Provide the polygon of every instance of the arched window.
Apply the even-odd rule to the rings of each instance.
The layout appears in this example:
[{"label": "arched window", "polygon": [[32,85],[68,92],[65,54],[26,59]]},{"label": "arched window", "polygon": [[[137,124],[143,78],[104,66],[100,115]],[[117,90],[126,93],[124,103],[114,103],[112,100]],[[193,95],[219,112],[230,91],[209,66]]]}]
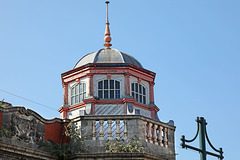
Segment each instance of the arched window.
[{"label": "arched window", "polygon": [[82,102],[82,101],[86,96],[86,85],[85,83],[81,83],[79,84],[78,84],[72,87],[71,90],[71,105],[72,105]]},{"label": "arched window", "polygon": [[131,93],[133,97],[134,98],[135,98],[137,102],[141,103],[146,104],[146,91],[145,87],[138,83],[132,83],[131,86]]},{"label": "arched window", "polygon": [[98,82],[98,96],[99,98],[110,99],[120,99],[120,82],[115,80],[111,80],[110,79],[106,80],[103,80]]}]

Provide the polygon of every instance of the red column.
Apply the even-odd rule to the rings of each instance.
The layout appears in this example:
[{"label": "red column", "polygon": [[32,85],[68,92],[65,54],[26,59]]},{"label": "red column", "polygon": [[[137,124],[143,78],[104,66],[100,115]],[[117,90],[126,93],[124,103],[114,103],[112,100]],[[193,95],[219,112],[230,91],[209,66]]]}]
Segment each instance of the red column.
[{"label": "red column", "polygon": [[150,86],[150,96],[149,94],[150,98],[150,103],[154,103],[154,84],[156,83],[152,82],[149,82]]},{"label": "red column", "polygon": [[68,83],[63,83],[63,105],[68,105]]},{"label": "red column", "polygon": [[128,104],[124,103],[124,114],[127,115],[127,105]]},{"label": "red column", "polygon": [[126,96],[130,96],[130,76],[127,72],[124,76],[125,76],[125,94]]},{"label": "red column", "polygon": [[89,96],[93,96],[93,74],[89,73],[91,74],[88,74],[89,82],[88,95]]},{"label": "red column", "polygon": [[154,119],[155,119],[155,110],[151,110],[151,118]]},{"label": "red column", "polygon": [[92,114],[95,115],[95,103],[92,103]]},{"label": "red column", "polygon": [[66,119],[67,117],[67,113],[69,109],[70,108],[64,107],[63,108],[63,119]]}]

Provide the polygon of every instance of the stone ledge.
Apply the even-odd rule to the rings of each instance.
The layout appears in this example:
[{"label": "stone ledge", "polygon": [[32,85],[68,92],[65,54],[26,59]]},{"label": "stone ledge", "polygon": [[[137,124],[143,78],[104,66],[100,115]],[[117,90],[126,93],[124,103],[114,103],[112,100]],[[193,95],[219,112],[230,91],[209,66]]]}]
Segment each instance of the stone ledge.
[{"label": "stone ledge", "polygon": [[96,154],[76,154],[69,157],[69,160],[76,160],[80,159],[89,160],[127,160],[131,159],[144,160],[167,160],[169,159],[162,158],[158,156],[155,156],[151,154],[145,153],[98,153]]},{"label": "stone ledge", "polygon": [[20,158],[24,159],[45,160],[57,160],[57,157],[52,155],[50,155],[50,153],[45,152],[31,149],[22,147],[16,146],[10,144],[2,143],[1,141],[0,146],[0,158],[4,157],[11,158]]}]

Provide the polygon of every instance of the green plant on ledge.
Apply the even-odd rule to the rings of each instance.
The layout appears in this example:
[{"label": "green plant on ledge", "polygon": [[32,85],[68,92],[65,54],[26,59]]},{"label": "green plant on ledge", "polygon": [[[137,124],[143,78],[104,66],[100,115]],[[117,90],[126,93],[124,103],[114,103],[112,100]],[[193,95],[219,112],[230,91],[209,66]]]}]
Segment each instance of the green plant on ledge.
[{"label": "green plant on ledge", "polygon": [[11,135],[11,131],[10,131],[7,129],[2,127],[0,130],[0,137],[4,137],[2,136],[9,137]]},{"label": "green plant on ledge", "polygon": [[145,151],[144,147],[143,147],[141,142],[136,138],[132,138],[130,141],[129,139],[125,141],[120,139],[116,139],[112,141],[108,140],[108,141],[105,145],[106,152],[108,153],[113,152],[113,153],[126,152],[137,152],[144,153]]},{"label": "green plant on ledge", "polygon": [[50,151],[51,154],[57,156],[59,160],[66,160],[70,154],[77,153],[87,153],[88,151],[88,147],[85,143],[85,141],[87,138],[87,133],[83,134],[80,133],[83,133],[84,129],[78,129],[71,121],[66,127],[65,125],[65,129],[62,135],[70,138],[70,143],[68,144],[59,144],[54,142],[50,140],[41,142],[42,143],[38,143],[39,147],[39,148],[44,146],[45,150]]},{"label": "green plant on ledge", "polygon": [[69,147],[68,145],[64,145],[56,143],[50,140],[46,141],[43,141],[38,143],[39,147],[40,149],[40,147],[44,147],[46,151],[50,152],[51,155],[54,155],[58,157],[58,160],[63,160],[67,159],[67,158],[70,153]]},{"label": "green plant on ledge", "polygon": [[70,139],[70,148],[71,152],[76,153],[86,153],[90,150],[88,150],[88,146],[85,144],[85,140],[86,141],[88,137],[86,131],[85,133],[85,129],[78,129],[71,121],[65,128],[65,135],[69,137]]},{"label": "green plant on ledge", "polygon": [[11,131],[3,127],[0,129],[0,137],[3,137],[12,138],[12,140],[19,140],[19,138],[15,135],[13,136]]}]

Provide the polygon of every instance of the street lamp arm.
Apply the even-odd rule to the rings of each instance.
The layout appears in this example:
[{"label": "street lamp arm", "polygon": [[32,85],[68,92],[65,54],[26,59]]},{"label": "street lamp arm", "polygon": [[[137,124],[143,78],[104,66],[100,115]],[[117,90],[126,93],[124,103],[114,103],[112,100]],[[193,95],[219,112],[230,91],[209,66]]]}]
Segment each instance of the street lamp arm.
[{"label": "street lamp arm", "polygon": [[205,133],[207,141],[211,148],[215,151],[219,153],[220,153],[220,154],[221,157],[219,158],[223,159],[222,153],[223,154],[222,148],[221,148],[218,150],[212,145],[210,141],[207,133],[206,127],[205,125],[205,129],[206,133]]}]

